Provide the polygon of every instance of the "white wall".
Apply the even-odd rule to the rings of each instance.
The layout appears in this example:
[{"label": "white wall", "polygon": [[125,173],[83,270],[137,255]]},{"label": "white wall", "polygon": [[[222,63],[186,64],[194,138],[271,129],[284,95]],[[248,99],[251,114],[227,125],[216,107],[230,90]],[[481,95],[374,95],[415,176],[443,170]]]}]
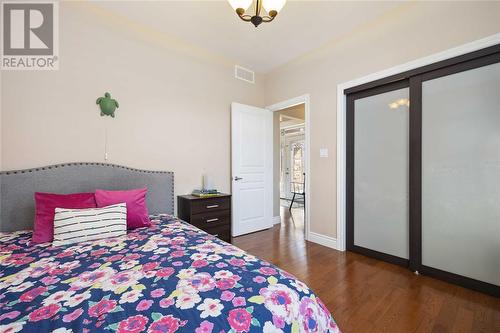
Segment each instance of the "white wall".
[{"label": "white wall", "polygon": [[[336,89],[338,84],[345,82],[388,68],[500,32],[500,2],[455,2],[422,2],[407,2],[396,9],[348,34],[269,73],[266,78],[266,104],[269,105],[308,93],[310,94],[311,143],[310,224],[311,231],[336,238]],[[329,148],[329,158],[319,158],[319,147]]]},{"label": "white wall", "polygon": [[[56,71],[17,71],[1,72],[1,112],[1,169],[5,170],[40,166],[70,161],[93,161],[104,162],[104,139],[106,126],[108,130],[108,162],[140,168],[175,171],[176,194],[186,193],[201,185],[201,174],[205,172],[211,175],[214,182],[222,191],[230,191],[230,105],[232,101],[263,106],[262,80],[258,75],[256,85],[233,79],[233,62],[166,39],[160,34],[135,25],[125,19],[106,12],[88,3],[60,2],[60,69]],[[108,90],[121,106],[116,112],[116,118],[101,117],[95,101]]]}]

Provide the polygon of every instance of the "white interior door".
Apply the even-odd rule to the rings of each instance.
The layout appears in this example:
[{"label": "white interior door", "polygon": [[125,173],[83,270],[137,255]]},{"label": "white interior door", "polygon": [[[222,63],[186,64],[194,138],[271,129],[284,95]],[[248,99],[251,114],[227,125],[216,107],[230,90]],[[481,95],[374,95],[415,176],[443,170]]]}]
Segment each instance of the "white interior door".
[{"label": "white interior door", "polygon": [[232,236],[236,236],[272,227],[272,216],[273,156],[273,116],[271,111],[264,109],[232,102],[231,109],[232,161]]}]

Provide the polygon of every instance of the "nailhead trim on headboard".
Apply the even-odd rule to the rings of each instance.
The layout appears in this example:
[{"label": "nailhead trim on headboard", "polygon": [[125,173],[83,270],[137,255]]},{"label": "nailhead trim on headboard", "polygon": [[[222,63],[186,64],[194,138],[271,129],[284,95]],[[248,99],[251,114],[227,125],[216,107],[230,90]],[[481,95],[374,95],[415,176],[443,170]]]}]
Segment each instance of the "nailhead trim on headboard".
[{"label": "nailhead trim on headboard", "polygon": [[157,171],[147,170],[132,168],[114,164],[107,163],[93,162],[73,162],[71,163],[65,163],[36,168],[26,169],[20,170],[0,171],[0,175],[4,175],[28,173],[38,171],[56,168],[69,166],[86,165],[112,167],[124,169],[137,172],[150,173],[154,173],[173,174],[173,172],[167,171]]}]

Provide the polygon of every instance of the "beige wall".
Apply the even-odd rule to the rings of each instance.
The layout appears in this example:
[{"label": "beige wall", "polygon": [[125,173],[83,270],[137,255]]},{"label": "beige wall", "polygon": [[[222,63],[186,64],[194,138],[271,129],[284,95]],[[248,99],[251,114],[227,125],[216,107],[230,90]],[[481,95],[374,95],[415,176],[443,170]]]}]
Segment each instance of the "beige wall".
[{"label": "beige wall", "polygon": [[[1,72],[0,169],[5,170],[72,161],[104,161],[104,134],[107,127],[109,162],[141,168],[171,170],[176,173],[176,194],[185,193],[200,185],[202,172],[209,173],[222,191],[230,191],[230,102],[235,101],[258,106],[269,105],[307,93],[311,93],[311,231],[335,237],[336,209],[335,159],[336,139],[336,85],[399,64],[500,32],[500,2],[405,2],[396,10],[264,76],[257,76],[257,83],[253,85],[233,79],[233,62],[149,30],[125,19],[105,12],[89,3],[63,2],[60,6],[60,70],[48,72]],[[107,90],[121,103],[115,119],[100,117],[94,101]],[[319,147],[329,148],[329,158],[319,158]]]},{"label": "beige wall", "polygon": [[[41,166],[56,163],[75,161],[104,161],[105,127],[108,132],[108,162],[141,168],[175,171],[176,194],[186,193],[201,185],[201,173],[210,174],[221,191],[230,191],[230,103],[234,101],[254,105],[263,106],[262,80],[258,75],[256,85],[233,79],[233,62],[211,55],[168,38],[98,9],[90,4],[62,2],[60,6],[60,71],[20,71],[2,72],[1,105],[2,109],[1,136],[1,170]],[[115,118],[101,117],[94,101],[108,91],[120,102]]]},{"label": "beige wall", "polygon": [[[500,2],[477,2],[415,2],[402,4],[399,8],[349,34],[270,73],[266,80],[267,105],[309,93],[311,100],[311,180],[310,187],[311,231],[334,237],[336,232],[336,88],[338,84],[466,43],[500,32]],[[329,148],[329,158],[319,158],[319,147]]]}]

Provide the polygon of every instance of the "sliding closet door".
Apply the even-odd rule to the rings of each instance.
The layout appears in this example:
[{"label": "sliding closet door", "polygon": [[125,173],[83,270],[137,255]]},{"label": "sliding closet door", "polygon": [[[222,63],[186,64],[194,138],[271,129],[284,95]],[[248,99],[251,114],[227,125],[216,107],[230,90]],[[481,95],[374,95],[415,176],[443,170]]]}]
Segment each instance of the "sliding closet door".
[{"label": "sliding closet door", "polygon": [[408,169],[409,139],[409,91],[406,81],[348,97],[350,105],[348,112],[349,133],[348,166],[350,181],[348,182],[350,209],[348,213],[348,249],[407,266],[409,255],[408,232],[408,192],[409,174]]},{"label": "sliding closet door", "polygon": [[423,78],[421,89],[422,99],[422,204],[421,210],[422,254],[422,265],[431,268],[431,273],[474,287],[476,283],[471,280],[463,282],[463,277],[500,286],[500,62],[461,71],[443,76],[443,72],[431,73]]}]

